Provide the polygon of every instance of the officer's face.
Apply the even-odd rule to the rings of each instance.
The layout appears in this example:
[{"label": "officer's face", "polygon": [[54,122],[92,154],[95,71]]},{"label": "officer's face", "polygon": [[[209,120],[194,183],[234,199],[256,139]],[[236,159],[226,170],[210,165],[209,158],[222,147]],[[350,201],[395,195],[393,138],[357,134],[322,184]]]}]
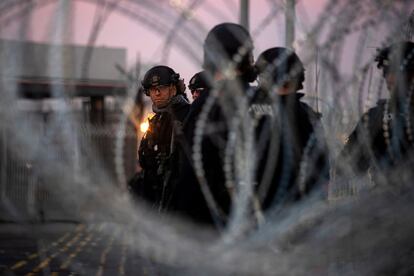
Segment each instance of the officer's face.
[{"label": "officer's face", "polygon": [[154,105],[158,108],[162,108],[168,105],[172,97],[176,95],[176,89],[174,85],[164,85],[162,86],[155,86],[150,88],[149,91],[150,97]]},{"label": "officer's face", "polygon": [[196,89],[191,91],[193,100],[196,100],[200,95],[202,91],[202,89]]}]

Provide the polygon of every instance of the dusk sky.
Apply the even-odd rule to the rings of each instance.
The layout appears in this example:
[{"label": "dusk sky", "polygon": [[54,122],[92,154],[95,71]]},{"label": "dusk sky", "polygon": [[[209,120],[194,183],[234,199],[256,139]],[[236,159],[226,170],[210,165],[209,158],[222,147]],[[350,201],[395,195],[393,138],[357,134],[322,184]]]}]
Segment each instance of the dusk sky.
[{"label": "dusk sky", "polygon": [[[27,7],[25,14],[10,8],[2,17],[0,38],[26,40],[50,43],[119,47],[127,50],[126,67],[130,70],[134,68],[135,61],[139,58],[140,62],[145,65],[165,64],[171,67],[183,77],[187,83],[193,75],[201,70],[203,52],[202,45],[208,31],[217,24],[224,22],[239,22],[239,0],[171,0],[151,1],[147,0],[135,1],[94,1],[90,0],[74,1],[44,1],[40,0],[20,5]],[[390,30],[398,31],[401,23],[407,21],[414,5],[408,1],[360,1],[298,0],[296,5],[295,36],[294,48],[306,66],[306,76],[304,91],[308,97],[327,102],[327,108],[331,108],[331,103],[341,97],[347,102],[351,98],[356,102],[357,98],[351,96],[358,92],[362,69],[369,65],[376,81],[382,78],[373,61],[377,48],[391,43],[397,36],[391,34]],[[250,1],[250,29],[255,45],[255,57],[268,48],[285,45],[285,0],[256,0]],[[316,56],[315,45],[309,34],[313,31],[317,37],[316,42],[320,50]],[[99,30],[94,38],[93,26],[97,22],[101,22]],[[386,91],[382,91],[377,97],[387,96]],[[105,7],[96,3],[109,3]],[[321,83],[318,76],[326,78]]]},{"label": "dusk sky", "polygon": [[[208,31],[215,25],[222,22],[239,22],[239,0],[208,0],[204,1],[172,0],[170,1],[135,1],[142,3],[140,8],[128,2],[122,7],[126,10],[138,11],[144,15],[150,22],[157,23],[158,20],[168,27],[163,34],[158,33],[145,24],[139,19],[131,17],[117,10],[111,10],[97,35],[96,46],[120,47],[127,49],[127,65],[132,67],[138,55],[144,64],[155,64],[163,62],[172,67],[187,80],[196,72],[201,70],[202,42]],[[255,44],[255,55],[270,47],[283,46],[285,41],[284,34],[284,10],[283,1],[277,1],[255,0],[250,2],[250,28]],[[53,41],[52,35],[57,18],[61,18],[58,14],[58,4],[55,3],[35,6],[26,16],[17,16],[11,24],[1,30],[0,34],[2,38],[11,39],[25,39],[40,42],[48,42]],[[63,42],[83,45],[87,44],[91,34],[95,13],[103,10],[94,3],[100,1],[74,1],[67,5],[66,13],[70,18],[71,26],[64,31]],[[327,0],[298,1],[296,9],[297,16],[296,29],[296,37],[301,38],[307,32],[323,10]],[[180,39],[191,45],[197,59],[192,56],[176,42],[170,43],[171,51],[167,59],[163,59],[163,52],[167,33],[178,31]],[[191,18],[186,20],[182,26],[173,30],[172,27],[179,17],[183,9],[191,11]],[[198,27],[195,30],[198,41],[187,35],[185,28],[192,28],[196,23]],[[193,9],[189,8],[190,3],[196,3]],[[129,1],[118,1],[122,4]],[[56,40],[61,43],[62,38]],[[23,25],[27,22],[27,27]]]}]

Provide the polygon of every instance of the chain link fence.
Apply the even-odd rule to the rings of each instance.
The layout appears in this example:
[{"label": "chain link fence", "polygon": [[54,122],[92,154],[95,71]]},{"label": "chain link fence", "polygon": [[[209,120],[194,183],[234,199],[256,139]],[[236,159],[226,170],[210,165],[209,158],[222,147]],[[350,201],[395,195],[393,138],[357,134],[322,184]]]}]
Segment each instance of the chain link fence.
[{"label": "chain link fence", "polygon": [[[30,159],[13,153],[13,134],[8,133],[4,128],[1,132],[1,157],[0,164],[1,188],[0,221],[31,221],[36,222],[50,220],[78,220],[77,216],[80,211],[76,206],[70,210],[60,207],[60,196],[55,195],[60,191],[53,189],[53,183],[46,183],[39,173],[36,158]],[[51,164],[55,162],[64,162],[68,165],[65,171],[69,178],[77,179],[90,168],[90,162],[99,162],[102,169],[120,189],[124,189],[126,183],[120,183],[116,181],[118,179],[115,162],[116,157],[115,146],[118,132],[117,121],[122,114],[118,111],[107,114],[108,120],[103,124],[94,124],[86,122],[79,123],[76,133],[76,140],[75,147],[66,151],[56,151],[57,154],[50,156],[45,164]],[[65,130],[56,128],[51,131],[49,118],[45,114],[32,112],[22,115],[29,119],[23,120],[29,124],[36,124],[37,130],[43,130],[37,141],[31,141],[39,147],[61,148],[65,147],[64,142],[56,138],[51,132],[58,133]],[[136,130],[132,124],[127,124],[122,140],[123,147],[122,156],[124,166],[123,170],[127,179],[133,175],[135,171],[137,144]]]}]

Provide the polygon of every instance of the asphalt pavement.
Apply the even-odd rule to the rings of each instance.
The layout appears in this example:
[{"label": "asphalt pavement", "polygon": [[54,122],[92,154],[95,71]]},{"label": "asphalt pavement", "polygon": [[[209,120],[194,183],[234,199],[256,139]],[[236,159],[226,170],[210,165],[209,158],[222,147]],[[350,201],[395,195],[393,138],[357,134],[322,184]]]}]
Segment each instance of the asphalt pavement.
[{"label": "asphalt pavement", "polygon": [[29,276],[38,275],[49,275],[53,276],[70,275],[103,276],[128,275],[177,275],[182,274],[177,270],[160,265],[141,257],[129,247],[119,231],[108,234],[107,231],[102,231],[102,224],[93,224],[89,225],[72,223],[17,224],[13,223],[0,223],[0,275],[25,275]]}]

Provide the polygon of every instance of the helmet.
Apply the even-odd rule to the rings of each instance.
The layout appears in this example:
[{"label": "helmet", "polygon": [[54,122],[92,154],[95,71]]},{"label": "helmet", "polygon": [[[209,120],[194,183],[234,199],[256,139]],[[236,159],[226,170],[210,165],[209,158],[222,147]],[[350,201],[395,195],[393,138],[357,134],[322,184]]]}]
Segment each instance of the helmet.
[{"label": "helmet", "polygon": [[248,31],[240,25],[233,23],[223,23],[215,26],[208,34],[203,44],[204,53],[203,68],[211,72],[214,72],[227,69],[232,62],[235,62],[235,68],[242,72],[245,76],[249,78],[249,81],[255,81],[256,75],[251,75],[254,70],[253,49],[253,41]]},{"label": "helmet", "polygon": [[211,86],[207,78],[206,72],[204,71],[202,71],[197,73],[190,79],[188,87],[189,87],[190,91],[193,91],[197,89],[207,89],[211,87]]},{"label": "helmet", "polygon": [[414,43],[409,41],[401,41],[393,44],[387,47],[381,49],[377,49],[378,53],[375,59],[378,68],[384,70],[384,74],[385,73],[391,70],[395,72],[399,71],[402,72],[414,72]]},{"label": "helmet", "polygon": [[[173,70],[173,69],[167,66],[161,65],[153,67],[151,69],[147,71],[141,83],[146,95],[148,96],[149,94],[149,90],[151,87],[163,85],[169,85],[171,84],[178,85],[180,80],[180,75]],[[178,88],[177,93],[179,93],[182,91]]]},{"label": "helmet", "polygon": [[260,54],[255,65],[257,70],[258,70],[260,81],[266,85],[270,85],[274,84],[279,85],[283,85],[287,81],[294,80],[300,85],[302,84],[305,78],[304,74],[305,70],[303,64],[295,52],[283,47],[274,47],[267,50]]}]

